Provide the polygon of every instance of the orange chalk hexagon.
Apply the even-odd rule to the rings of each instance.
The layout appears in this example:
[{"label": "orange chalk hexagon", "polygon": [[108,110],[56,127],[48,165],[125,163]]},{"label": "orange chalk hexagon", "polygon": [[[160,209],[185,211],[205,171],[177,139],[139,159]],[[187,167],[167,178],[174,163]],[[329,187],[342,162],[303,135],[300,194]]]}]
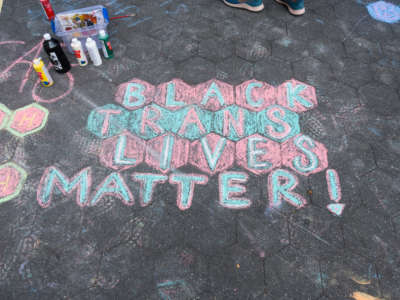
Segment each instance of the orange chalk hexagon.
[{"label": "orange chalk hexagon", "polygon": [[40,105],[35,103],[34,103],[21,108],[14,111],[11,117],[11,120],[8,125],[7,130],[16,136],[23,137],[27,135],[32,134],[42,129],[45,125],[47,121],[48,115],[48,110]]},{"label": "orange chalk hexagon", "polygon": [[281,159],[280,144],[259,134],[255,134],[243,139],[236,143],[236,160],[239,165],[253,173],[258,175],[265,174],[269,172],[273,169],[281,167]]},{"label": "orange chalk hexagon", "polygon": [[313,109],[318,105],[315,88],[314,87],[294,79],[282,83],[277,89],[277,100],[278,104],[291,110],[298,113]]},{"label": "orange chalk hexagon", "polygon": [[327,151],[326,147],[322,144],[303,134],[298,134],[281,145],[282,164],[292,169],[302,175],[306,176],[323,171],[328,167],[328,160]]},{"label": "orange chalk hexagon", "polygon": [[6,127],[7,123],[8,123],[11,112],[4,104],[0,103],[0,130]]},{"label": "orange chalk hexagon", "polygon": [[20,192],[27,177],[27,173],[22,168],[15,164],[10,162],[0,166],[0,203],[6,202],[17,196]]}]

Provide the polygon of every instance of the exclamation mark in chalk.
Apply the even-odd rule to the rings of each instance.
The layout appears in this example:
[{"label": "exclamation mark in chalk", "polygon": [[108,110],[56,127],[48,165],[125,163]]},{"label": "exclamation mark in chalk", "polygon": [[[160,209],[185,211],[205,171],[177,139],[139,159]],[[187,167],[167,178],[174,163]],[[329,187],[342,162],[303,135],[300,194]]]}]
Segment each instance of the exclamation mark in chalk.
[{"label": "exclamation mark in chalk", "polygon": [[342,197],[340,183],[338,173],[333,169],[328,169],[326,172],[326,178],[328,189],[330,199],[335,202],[327,205],[328,210],[335,215],[340,216],[345,208],[345,204],[341,203],[339,203]]}]

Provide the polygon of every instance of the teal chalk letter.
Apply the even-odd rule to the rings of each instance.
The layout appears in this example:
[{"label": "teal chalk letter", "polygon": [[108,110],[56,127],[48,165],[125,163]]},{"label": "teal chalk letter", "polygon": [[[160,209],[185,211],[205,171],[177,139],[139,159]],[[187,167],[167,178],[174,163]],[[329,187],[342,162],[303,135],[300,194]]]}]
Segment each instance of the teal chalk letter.
[{"label": "teal chalk letter", "polygon": [[97,204],[100,199],[105,195],[110,195],[115,196],[121,199],[125,205],[133,205],[134,201],[133,197],[129,189],[125,183],[124,180],[119,173],[113,172],[101,183],[97,190],[97,191],[91,200],[91,205]]},{"label": "teal chalk letter", "polygon": [[307,166],[302,163],[302,157],[298,156],[293,159],[293,165],[296,169],[297,170],[304,173],[311,172],[316,169],[319,165],[319,160],[317,155],[313,152],[305,147],[304,148],[304,144],[305,142],[310,149],[311,149],[315,148],[315,144],[313,140],[309,137],[304,135],[300,135],[295,138],[294,141],[295,146],[303,152],[306,155],[308,162]]},{"label": "teal chalk letter", "polygon": [[191,207],[194,191],[195,184],[200,184],[205,185],[208,181],[208,177],[198,174],[171,174],[169,182],[172,184],[177,184],[178,186],[177,205],[181,210],[185,210]]},{"label": "teal chalk letter", "polygon": [[246,88],[246,90],[245,92],[247,104],[255,108],[261,107],[264,101],[263,99],[259,99],[256,101],[255,102],[252,98],[252,94],[251,93],[253,88],[260,88],[264,85],[261,83],[255,82],[251,82]]},{"label": "teal chalk letter", "polygon": [[219,88],[215,82],[212,82],[207,92],[204,96],[201,103],[202,105],[206,105],[211,97],[216,97],[221,106],[223,106],[225,105],[225,101]]},{"label": "teal chalk letter", "polygon": [[76,198],[77,204],[81,206],[85,206],[88,202],[88,198],[91,186],[91,171],[90,167],[86,168],[81,171],[71,180],[55,167],[50,167],[46,169],[40,182],[37,194],[37,199],[39,203],[42,207],[47,207],[51,204],[52,196],[55,186],[59,190],[64,194],[70,194],[73,190],[77,189],[77,194]]},{"label": "teal chalk letter", "polygon": [[299,94],[306,89],[306,85],[298,85],[293,89],[292,85],[289,81],[286,86],[287,88],[287,98],[288,104],[290,108],[294,108],[295,106],[295,101],[299,103],[304,107],[309,108],[313,107],[313,103],[307,100],[301,96]]},{"label": "teal chalk letter", "polygon": [[165,135],[163,139],[163,143],[162,152],[160,156],[160,167],[162,170],[166,170],[170,168],[172,157],[173,150],[174,146],[175,138],[173,135]]},{"label": "teal chalk letter", "polygon": [[172,82],[171,82],[167,84],[166,101],[166,106],[169,107],[178,107],[185,106],[185,104],[184,102],[180,102],[175,100],[176,95],[175,88],[175,84]]},{"label": "teal chalk letter", "polygon": [[259,161],[257,157],[267,154],[267,151],[261,148],[257,148],[257,144],[260,143],[268,143],[268,141],[266,138],[258,137],[249,137],[248,140],[248,152],[247,150],[248,159],[247,157],[248,163],[248,167],[257,170],[265,170],[271,168],[272,164],[270,162],[266,161]]},{"label": "teal chalk letter", "polygon": [[271,172],[268,178],[269,194],[269,202],[271,207],[276,207],[280,206],[283,200],[298,208],[302,207],[306,204],[306,200],[300,195],[291,191],[296,187],[298,183],[298,179],[288,171],[281,169],[276,169]]},{"label": "teal chalk letter", "polygon": [[[138,107],[144,104],[146,100],[143,94],[145,90],[145,86],[141,84],[137,83],[129,83],[126,88],[123,100],[123,105],[128,108],[133,108]],[[132,98],[136,100],[137,101],[132,101]]]},{"label": "teal chalk letter", "polygon": [[152,202],[152,193],[154,188],[157,183],[161,183],[165,182],[168,178],[167,176],[163,175],[147,173],[133,173],[132,176],[133,180],[140,182],[141,186],[141,198],[140,202],[142,207],[144,207],[148,205]]},{"label": "teal chalk letter", "polygon": [[251,201],[249,199],[245,198],[236,197],[232,197],[232,195],[238,196],[246,192],[246,188],[239,184],[233,184],[236,183],[243,183],[247,182],[248,178],[248,174],[241,172],[227,172],[219,174],[219,184],[220,196],[219,201],[222,206],[233,209],[242,209],[247,208],[251,205]]},{"label": "teal chalk letter", "polygon": [[213,152],[212,151],[209,145],[206,137],[204,137],[200,140],[202,147],[203,151],[208,164],[211,170],[214,171],[216,167],[220,157],[222,154],[227,142],[227,139],[222,137],[219,139],[217,144]]},{"label": "teal chalk letter", "polygon": [[118,165],[130,165],[135,164],[136,160],[137,159],[132,158],[128,158],[124,157],[125,153],[126,146],[127,142],[127,138],[126,135],[120,135],[118,138],[115,150],[114,157],[114,163]]}]

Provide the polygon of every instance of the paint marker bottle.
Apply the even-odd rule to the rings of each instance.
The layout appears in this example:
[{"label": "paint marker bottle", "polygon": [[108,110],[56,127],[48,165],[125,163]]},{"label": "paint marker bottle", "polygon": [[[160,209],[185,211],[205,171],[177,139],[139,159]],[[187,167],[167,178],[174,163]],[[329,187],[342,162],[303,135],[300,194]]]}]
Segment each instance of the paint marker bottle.
[{"label": "paint marker bottle", "polygon": [[54,81],[51,76],[48,70],[44,64],[43,60],[40,58],[35,58],[33,61],[33,67],[37,73],[41,82],[43,86],[48,87],[52,86],[54,83]]},{"label": "paint marker bottle", "polygon": [[73,38],[71,43],[71,47],[77,60],[79,65],[81,66],[85,66],[88,64],[88,60],[86,55],[83,49],[82,44],[77,38]]},{"label": "paint marker bottle", "polygon": [[55,18],[55,14],[53,9],[51,5],[49,0],[40,0],[41,4],[46,15],[49,21],[53,20]]},{"label": "paint marker bottle", "polygon": [[43,44],[43,47],[45,51],[48,55],[51,62],[54,66],[56,71],[60,73],[64,73],[68,72],[71,68],[71,66],[65,54],[60,45],[59,41],[52,37],[47,33],[43,36],[45,40]]},{"label": "paint marker bottle", "polygon": [[105,30],[100,30],[99,33],[99,39],[102,44],[102,48],[104,56],[106,59],[110,59],[114,57],[113,50],[111,46],[111,44],[109,40],[109,36],[106,32]]},{"label": "paint marker bottle", "polygon": [[99,66],[102,64],[102,60],[99,52],[97,46],[96,42],[91,38],[90,37],[86,39],[86,44],[85,44],[89,54],[90,58],[95,66]]}]

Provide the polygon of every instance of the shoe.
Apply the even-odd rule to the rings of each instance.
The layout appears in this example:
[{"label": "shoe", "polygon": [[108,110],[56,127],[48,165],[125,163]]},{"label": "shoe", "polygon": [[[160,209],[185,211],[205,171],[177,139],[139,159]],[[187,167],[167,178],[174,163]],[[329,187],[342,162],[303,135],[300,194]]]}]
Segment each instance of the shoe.
[{"label": "shoe", "polygon": [[278,3],[285,5],[288,9],[291,14],[297,16],[302,15],[305,13],[304,0],[274,0]]},{"label": "shoe", "polygon": [[264,6],[262,0],[223,0],[223,2],[227,5],[232,7],[245,9],[254,12],[258,12],[263,10],[264,8]]}]

